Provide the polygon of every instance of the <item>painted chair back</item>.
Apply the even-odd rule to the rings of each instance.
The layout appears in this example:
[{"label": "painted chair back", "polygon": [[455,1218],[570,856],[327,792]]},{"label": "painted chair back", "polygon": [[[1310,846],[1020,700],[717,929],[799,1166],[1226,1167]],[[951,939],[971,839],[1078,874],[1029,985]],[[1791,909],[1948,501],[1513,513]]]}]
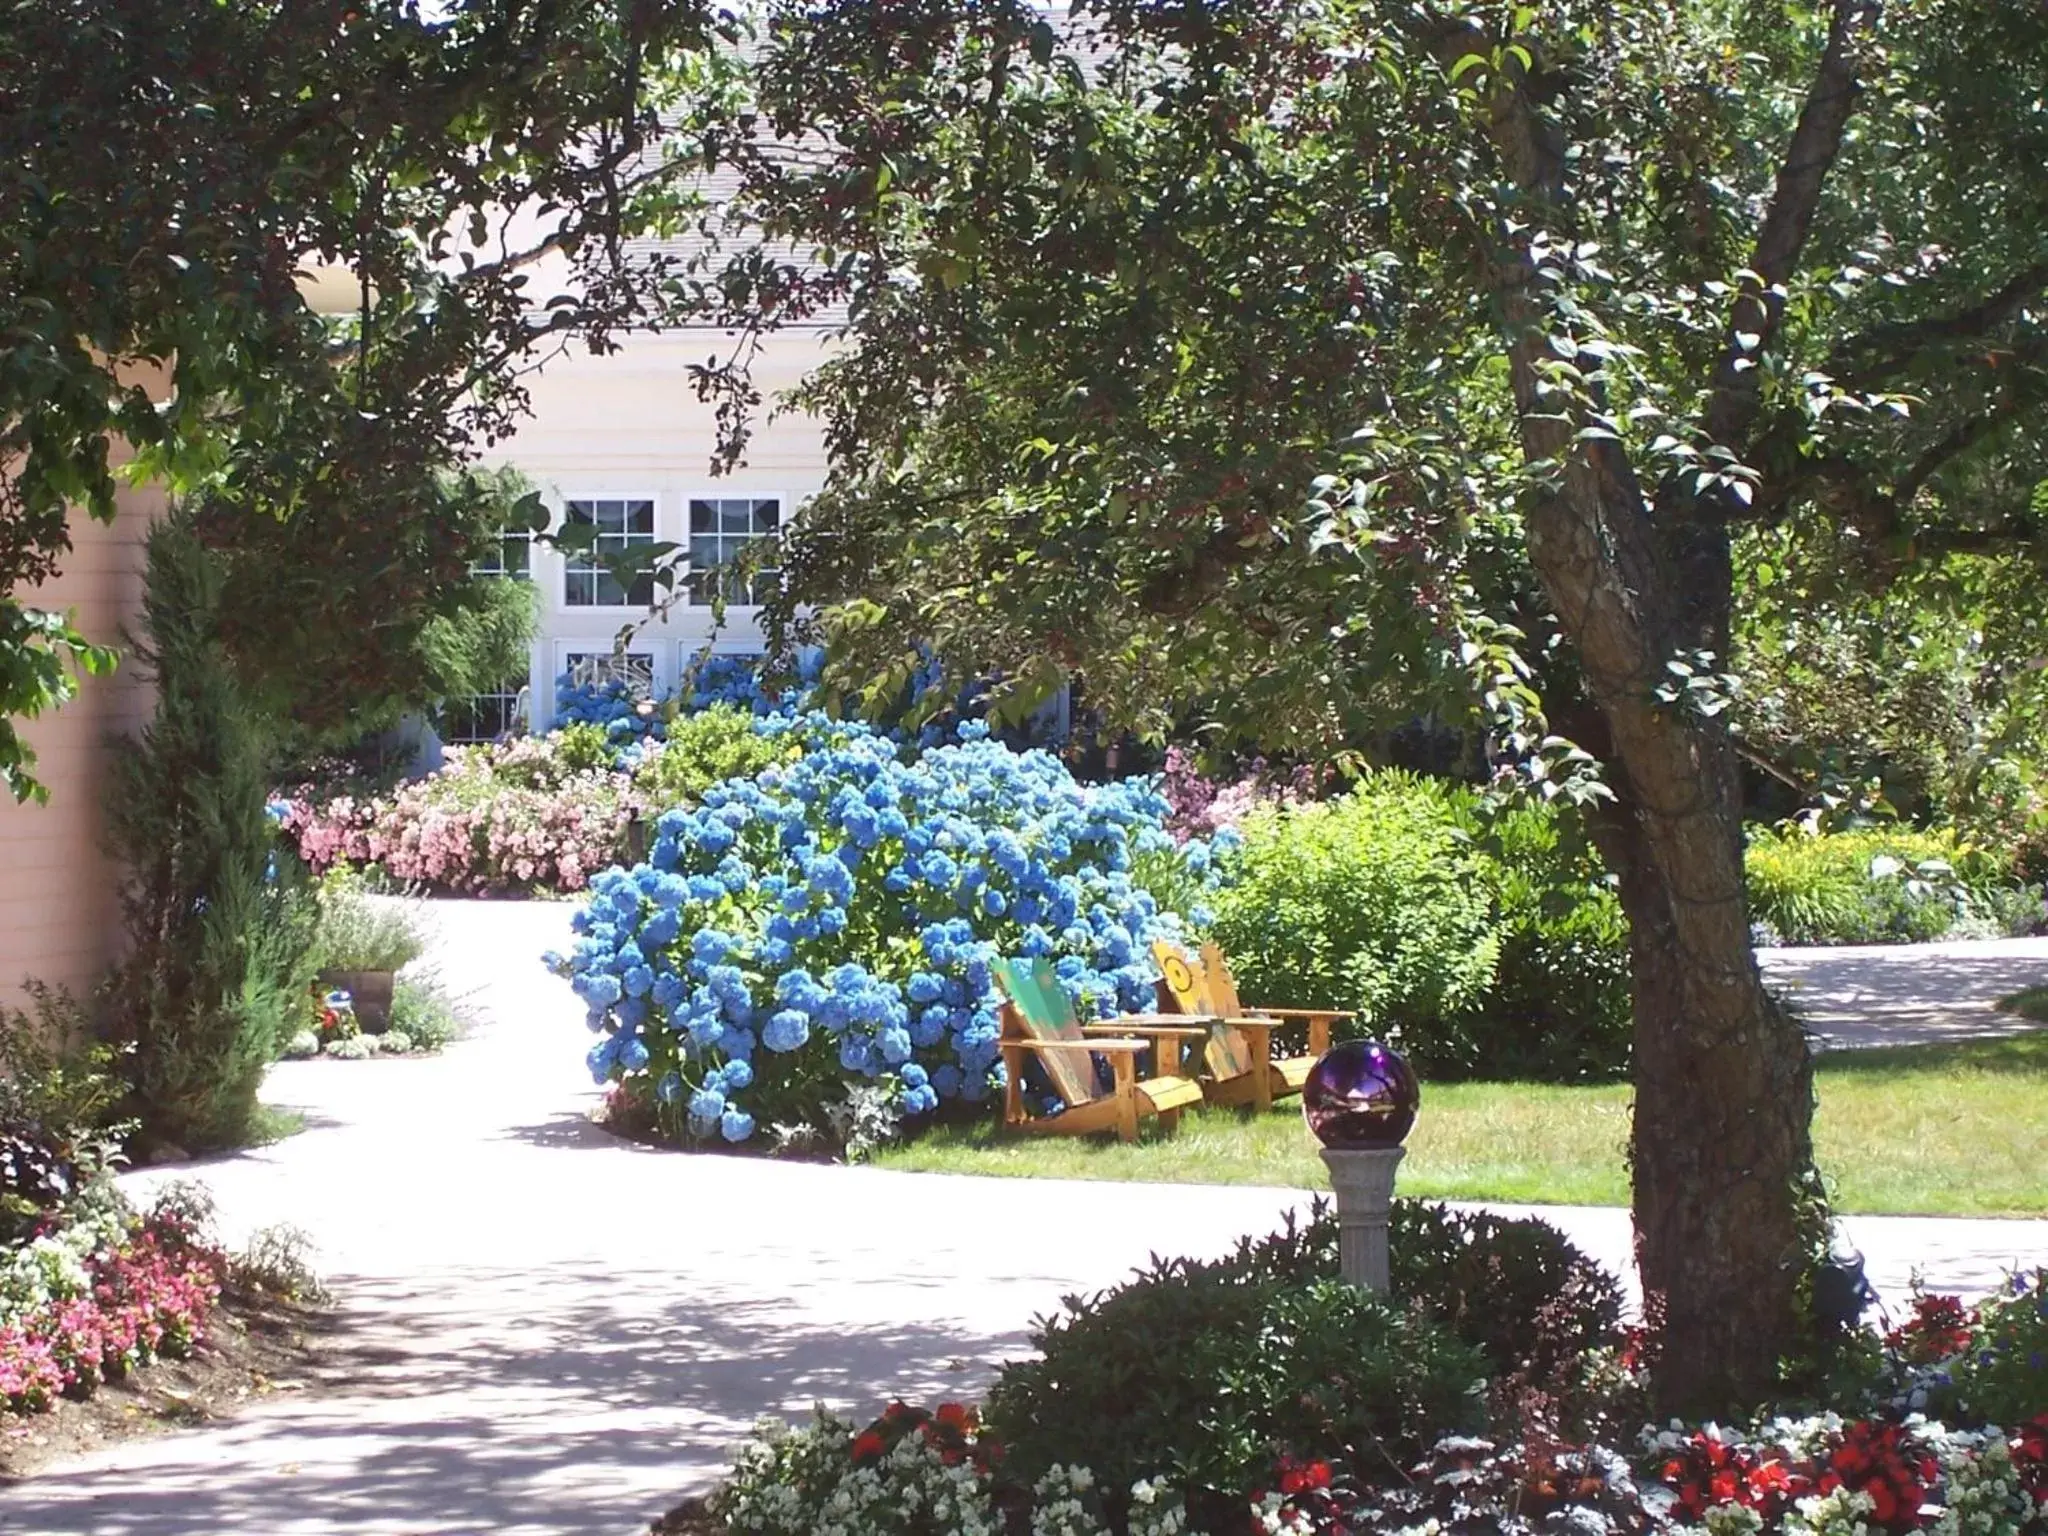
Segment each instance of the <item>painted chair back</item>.
[{"label": "painted chair back", "polygon": [[[1009,1002],[1012,1018],[1031,1039],[1078,1041],[1085,1039],[1073,1006],[1050,963],[1042,959],[1028,964],[1011,958],[998,958],[993,965],[994,976]],[[1062,1100],[1070,1106],[1092,1102],[1104,1094],[1096,1075],[1093,1056],[1081,1052],[1049,1051],[1036,1053],[1036,1059]]]},{"label": "painted chair back", "polygon": [[1225,1017],[1247,1017],[1226,959],[1217,944],[1210,940],[1201,946],[1201,962],[1208,985],[1210,998],[1216,1012]]},{"label": "painted chair back", "polygon": [[[1178,946],[1166,940],[1155,940],[1152,948],[1167,990],[1182,1013],[1227,1019],[1244,1016],[1219,950],[1212,944],[1204,945],[1200,959],[1192,958]],[[1254,1055],[1243,1032],[1223,1021],[1212,1025],[1203,1056],[1210,1075],[1219,1078],[1235,1077],[1253,1071]]]}]

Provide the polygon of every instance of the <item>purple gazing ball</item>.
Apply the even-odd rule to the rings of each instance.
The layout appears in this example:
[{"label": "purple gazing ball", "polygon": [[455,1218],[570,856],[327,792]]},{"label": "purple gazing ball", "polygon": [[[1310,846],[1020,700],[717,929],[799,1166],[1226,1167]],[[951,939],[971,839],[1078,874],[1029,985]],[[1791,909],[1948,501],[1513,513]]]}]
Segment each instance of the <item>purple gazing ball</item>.
[{"label": "purple gazing ball", "polygon": [[1309,1128],[1323,1145],[1334,1149],[1388,1148],[1401,1144],[1414,1124],[1421,1093],[1416,1075],[1401,1054],[1377,1040],[1359,1039],[1336,1045],[1315,1064],[1303,1087],[1303,1108]]}]

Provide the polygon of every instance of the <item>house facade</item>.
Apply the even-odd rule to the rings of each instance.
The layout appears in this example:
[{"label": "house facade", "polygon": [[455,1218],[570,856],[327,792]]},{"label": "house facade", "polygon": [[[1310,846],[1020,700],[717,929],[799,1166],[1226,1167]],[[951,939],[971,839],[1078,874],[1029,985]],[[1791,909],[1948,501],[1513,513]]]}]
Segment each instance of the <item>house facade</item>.
[{"label": "house facade", "polygon": [[[763,648],[757,599],[766,576],[744,579],[733,564],[761,542],[774,540],[802,502],[824,484],[826,461],[821,426],[808,416],[771,416],[776,396],[798,383],[825,355],[823,327],[781,332],[767,339],[753,371],[764,402],[742,466],[713,476],[715,408],[697,398],[689,370],[733,345],[723,333],[690,330],[635,337],[607,357],[571,352],[551,361],[531,382],[532,416],[494,458],[518,468],[545,497],[557,530],[572,520],[594,524],[602,553],[624,553],[639,545],[675,544],[688,551],[687,572],[655,612],[653,583],[624,589],[605,568],[519,534],[506,539],[494,568],[535,583],[540,620],[525,675],[506,679],[500,691],[446,711],[438,731],[444,741],[488,740],[523,722],[544,730],[555,719],[557,679],[568,672],[626,670],[658,695],[672,690],[692,659],[701,653],[756,654]],[[727,599],[721,621],[713,619],[716,591]]]}]

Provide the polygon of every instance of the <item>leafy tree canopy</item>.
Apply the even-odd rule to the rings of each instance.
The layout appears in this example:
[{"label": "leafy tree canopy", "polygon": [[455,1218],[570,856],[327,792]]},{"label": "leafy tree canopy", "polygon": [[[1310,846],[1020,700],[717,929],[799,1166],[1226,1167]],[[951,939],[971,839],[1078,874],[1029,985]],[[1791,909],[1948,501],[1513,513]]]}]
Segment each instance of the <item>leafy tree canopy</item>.
[{"label": "leafy tree canopy", "polygon": [[[370,641],[327,679],[336,699],[353,687],[383,693],[380,657],[401,655],[383,626],[446,609],[476,547],[444,520],[473,486],[446,473],[508,430],[526,403],[520,378],[551,349],[573,341],[604,350],[623,326],[657,321],[687,290],[660,296],[661,260],[631,254],[629,236],[674,227],[694,206],[681,172],[701,145],[660,145],[663,95],[704,81],[705,49],[725,23],[701,3],[475,0],[424,10],[413,0],[15,0],[0,8],[0,464],[0,779],[19,797],[38,790],[10,718],[57,703],[70,687],[61,658],[83,644],[66,624],[9,595],[60,567],[71,505],[109,518],[117,481],[112,441],[132,445],[135,470],[208,505],[214,542],[284,538],[264,522],[318,529],[301,548],[324,579],[294,588],[299,629]],[[358,296],[352,318],[326,320],[300,296],[303,273],[340,267]],[[165,364],[175,393],[161,407],[124,382],[123,363]]]},{"label": "leafy tree canopy", "polygon": [[[1354,739],[1392,707],[1465,702],[1471,668],[1498,682],[1502,620],[1526,632],[1519,661],[1544,669],[1557,639],[1526,562],[1519,513],[1558,467],[1525,459],[1503,333],[1502,231],[1540,224],[1543,391],[1598,406],[1577,437],[1649,500],[1707,501],[1716,526],[1773,529],[1845,576],[1889,580],[1946,551],[2036,550],[2044,226],[2038,13],[2023,5],[1862,6],[1843,136],[1798,223],[1799,261],[1760,285],[1751,266],[1839,7],[1665,5],[1518,8],[1263,4],[1085,7],[1058,30],[1030,6],[840,5],[782,13],[755,81],[762,116],[811,150],[757,162],[751,211],[770,231],[817,244],[854,307],[849,336],[802,396],[831,428],[833,479],[795,535],[789,604],[820,604],[857,677],[910,666],[908,634],[1038,693],[1076,673],[1121,722],[1159,729],[1191,703],[1266,745]],[[1504,81],[1542,115],[1529,141],[1503,146],[1484,118]],[[1555,157],[1556,198],[1518,184],[1517,152]],[[1672,646],[1706,696],[1728,661]]]}]

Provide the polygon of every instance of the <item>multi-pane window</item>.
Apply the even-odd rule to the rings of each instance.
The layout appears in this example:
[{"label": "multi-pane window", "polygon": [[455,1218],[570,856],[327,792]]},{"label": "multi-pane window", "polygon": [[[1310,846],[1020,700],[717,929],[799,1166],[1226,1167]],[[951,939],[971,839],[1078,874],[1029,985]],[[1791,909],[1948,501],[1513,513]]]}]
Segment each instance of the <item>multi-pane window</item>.
[{"label": "multi-pane window", "polygon": [[773,566],[774,544],[780,529],[781,502],[772,498],[708,498],[690,500],[688,603],[694,606],[710,606],[716,598],[735,605],[758,605],[766,601],[779,576]]},{"label": "multi-pane window", "polygon": [[640,551],[644,555],[654,542],[654,502],[647,498],[593,498],[568,500],[565,504],[566,523],[596,527],[595,541],[591,550],[570,552],[565,559],[564,602],[569,607],[649,607],[655,590],[650,568],[632,575],[629,584],[622,584],[605,562]]},{"label": "multi-pane window", "polygon": [[529,530],[520,529],[503,532],[471,566],[472,573],[478,575],[500,575],[530,580],[533,535]]},{"label": "multi-pane window", "polygon": [[462,744],[492,741],[523,729],[526,723],[527,709],[526,679],[522,677],[507,682],[491,692],[449,702],[444,706],[437,732],[444,743]]},{"label": "multi-pane window", "polygon": [[637,697],[652,697],[654,690],[654,659],[651,653],[638,651],[625,653],[607,652],[572,652],[565,654],[563,670],[572,683],[586,686],[621,680]]}]

